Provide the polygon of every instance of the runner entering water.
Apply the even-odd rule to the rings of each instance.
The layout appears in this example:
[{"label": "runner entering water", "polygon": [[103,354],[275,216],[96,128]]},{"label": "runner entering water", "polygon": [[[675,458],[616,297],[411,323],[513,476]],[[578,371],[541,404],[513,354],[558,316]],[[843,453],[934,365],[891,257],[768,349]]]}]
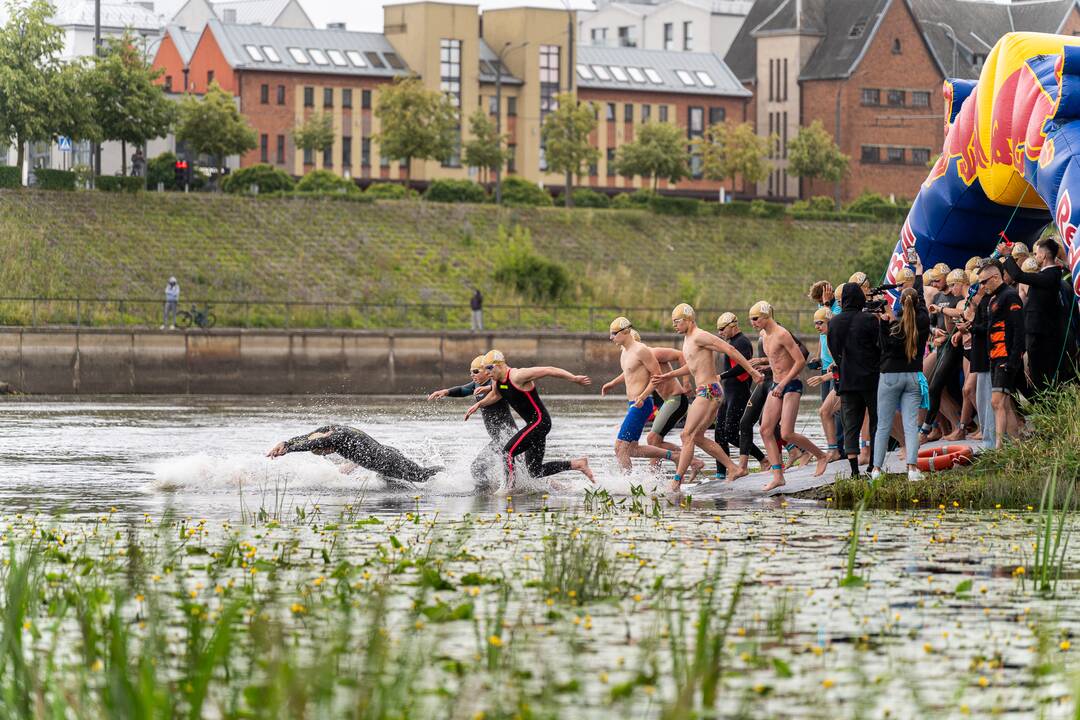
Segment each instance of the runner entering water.
[{"label": "runner entering water", "polygon": [[310,452],[320,455],[335,453],[366,469],[371,470],[387,478],[406,481],[412,483],[423,482],[442,470],[442,467],[423,467],[405,457],[400,451],[380,443],[364,432],[354,428],[338,425],[326,425],[311,432],[277,444],[266,455],[272,459],[293,452]]},{"label": "runner entering water", "polygon": [[491,373],[494,385],[484,398],[470,407],[465,416],[466,421],[477,410],[505,399],[526,424],[503,447],[506,461],[507,489],[512,488],[514,481],[514,458],[524,453],[526,467],[531,478],[540,478],[576,469],[595,483],[587,458],[582,457],[571,461],[558,461],[544,462],[546,439],[552,427],[550,415],[539,395],[535,380],[547,377],[556,377],[584,386],[592,383],[587,376],[573,374],[561,368],[547,366],[523,368],[509,368],[501,351],[491,350],[484,356],[484,369]]}]

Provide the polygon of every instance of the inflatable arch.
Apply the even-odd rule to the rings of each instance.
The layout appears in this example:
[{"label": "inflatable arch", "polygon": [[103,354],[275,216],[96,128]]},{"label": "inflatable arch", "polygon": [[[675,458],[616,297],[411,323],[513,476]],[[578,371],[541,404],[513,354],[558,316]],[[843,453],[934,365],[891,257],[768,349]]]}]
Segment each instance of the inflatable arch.
[{"label": "inflatable arch", "polygon": [[1055,224],[1066,252],[1074,290],[1080,297],[1080,238],[1076,237],[1080,216],[1080,38],[1036,33],[1010,33],[1001,38],[988,56],[978,81],[950,79],[945,81],[945,139],[943,151],[921,187],[904,224],[885,278],[890,284],[903,264],[903,252],[913,244],[926,266],[939,262],[961,268],[970,256],[990,254],[1006,227],[1008,240],[1032,244],[1051,219]]}]

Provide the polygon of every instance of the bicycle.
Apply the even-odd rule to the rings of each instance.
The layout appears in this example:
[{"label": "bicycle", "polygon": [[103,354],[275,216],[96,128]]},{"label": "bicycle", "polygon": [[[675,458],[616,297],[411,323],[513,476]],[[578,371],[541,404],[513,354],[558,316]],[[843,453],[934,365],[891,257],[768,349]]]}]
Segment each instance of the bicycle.
[{"label": "bicycle", "polygon": [[193,304],[190,312],[186,311],[178,311],[176,317],[176,325],[181,328],[185,329],[190,328],[193,324],[202,329],[210,329],[216,324],[216,317],[210,310],[208,302],[201,311]]}]

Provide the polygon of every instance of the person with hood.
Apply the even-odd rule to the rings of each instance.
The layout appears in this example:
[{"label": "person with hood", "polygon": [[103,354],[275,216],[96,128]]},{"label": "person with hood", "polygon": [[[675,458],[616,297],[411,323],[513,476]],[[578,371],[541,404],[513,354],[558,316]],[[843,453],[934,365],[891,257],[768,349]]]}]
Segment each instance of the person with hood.
[{"label": "person with hood", "polygon": [[180,293],[180,288],[175,276],[170,276],[165,289],[165,300],[162,329],[163,330],[168,326],[170,330],[174,330]]},{"label": "person with hood", "polygon": [[[869,416],[869,428],[877,428],[877,392],[880,369],[879,320],[876,315],[864,311],[867,299],[858,281],[846,283],[841,289],[841,312],[830,321],[827,336],[828,345],[839,370],[837,393],[840,397],[844,431],[844,448],[854,477],[859,471],[860,435],[864,417]],[[870,457],[872,457],[874,438],[870,436]]]},{"label": "person with hood", "polygon": [[[1046,238],[1035,245],[1035,258],[1038,269],[1031,272],[1023,270],[1018,263],[1015,253],[1005,256],[1004,270],[1020,284],[1027,286],[1027,298],[1024,304],[1025,345],[1032,387],[1038,393],[1057,382],[1060,362],[1065,341],[1065,309],[1061,303],[1060,288],[1063,269],[1057,262],[1059,244],[1052,238]],[[998,245],[999,251],[1004,247],[1003,243]]]}]

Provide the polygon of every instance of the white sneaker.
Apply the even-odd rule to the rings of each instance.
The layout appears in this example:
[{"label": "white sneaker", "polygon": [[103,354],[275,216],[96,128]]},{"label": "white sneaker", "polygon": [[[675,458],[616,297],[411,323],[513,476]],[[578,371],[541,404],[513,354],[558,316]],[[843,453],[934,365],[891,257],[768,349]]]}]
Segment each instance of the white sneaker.
[{"label": "white sneaker", "polygon": [[173,324],[174,325],[170,325],[170,330],[175,330],[176,328],[177,327]]},{"label": "white sneaker", "polygon": [[871,473],[870,477],[871,481],[875,481],[882,477],[883,473],[879,468],[874,468]]},{"label": "white sneaker", "polygon": [[166,329],[165,328],[165,325],[161,325],[160,328],[162,330]]},{"label": "white sneaker", "polygon": [[918,482],[926,479],[923,473],[917,469],[908,469],[908,480],[914,482]]}]

